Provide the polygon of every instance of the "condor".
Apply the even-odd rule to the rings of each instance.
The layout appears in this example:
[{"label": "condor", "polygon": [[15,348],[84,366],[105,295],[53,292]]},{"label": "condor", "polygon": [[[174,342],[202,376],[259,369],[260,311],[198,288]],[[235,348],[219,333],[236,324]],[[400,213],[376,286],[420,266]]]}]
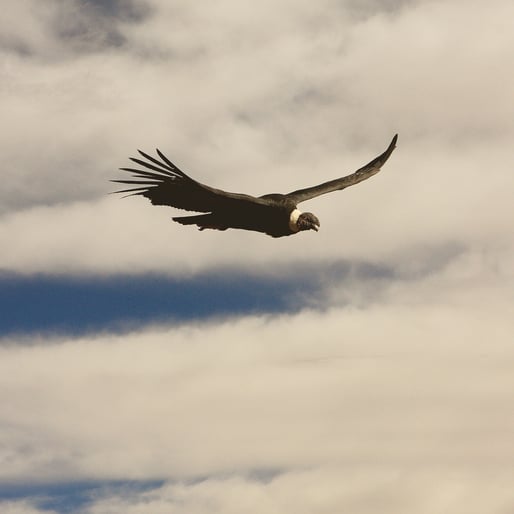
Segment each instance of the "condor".
[{"label": "condor", "polygon": [[225,230],[230,228],[247,230],[265,233],[273,237],[289,236],[302,231],[311,230],[318,231],[320,223],[317,217],[309,212],[301,212],[296,205],[300,203],[326,193],[346,188],[369,178],[378,173],[395,148],[398,136],[395,135],[387,149],[383,153],[361,168],[349,175],[311,187],[297,190],[287,194],[269,194],[259,197],[243,194],[228,192],[210,187],[192,179],[171,162],[160,150],[156,149],[159,159],[137,150],[145,160],[129,158],[143,169],[131,168],[119,168],[132,174],[131,179],[111,180],[115,182],[130,185],[129,189],[118,190],[114,193],[127,193],[146,197],[155,205],[165,205],[185,210],[205,213],[199,215],[174,217],[173,220],[184,225],[197,225],[200,230],[209,229]]}]

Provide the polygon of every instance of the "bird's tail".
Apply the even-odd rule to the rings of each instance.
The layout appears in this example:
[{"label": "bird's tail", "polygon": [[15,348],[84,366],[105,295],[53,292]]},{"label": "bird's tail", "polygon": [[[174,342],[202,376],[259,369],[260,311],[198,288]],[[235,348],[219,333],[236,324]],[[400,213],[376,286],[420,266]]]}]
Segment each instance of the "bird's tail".
[{"label": "bird's tail", "polygon": [[197,225],[200,230],[208,229],[212,229],[225,230],[225,227],[220,227],[218,223],[217,224],[211,212],[210,214],[206,214],[189,216],[173,217],[173,221],[177,222],[184,225]]}]

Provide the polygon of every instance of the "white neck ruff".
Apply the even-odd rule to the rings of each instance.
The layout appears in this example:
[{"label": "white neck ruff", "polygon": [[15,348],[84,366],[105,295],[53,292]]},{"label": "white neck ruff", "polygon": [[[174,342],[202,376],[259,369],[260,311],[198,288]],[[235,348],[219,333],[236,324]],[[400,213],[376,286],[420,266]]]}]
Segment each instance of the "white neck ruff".
[{"label": "white neck ruff", "polygon": [[297,222],[299,217],[302,213],[299,209],[295,209],[291,212],[289,222],[289,227],[293,232],[297,232],[300,230],[297,226]]}]

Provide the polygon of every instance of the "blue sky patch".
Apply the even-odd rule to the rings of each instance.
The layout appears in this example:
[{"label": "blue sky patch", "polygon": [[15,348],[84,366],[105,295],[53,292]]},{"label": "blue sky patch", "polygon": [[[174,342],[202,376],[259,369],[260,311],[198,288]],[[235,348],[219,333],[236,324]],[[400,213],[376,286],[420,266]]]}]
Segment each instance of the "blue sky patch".
[{"label": "blue sky patch", "polygon": [[0,484],[0,501],[8,501],[25,500],[31,502],[40,509],[49,510],[64,514],[72,513],[105,496],[122,496],[128,494],[137,494],[161,487],[165,482],[154,480],[152,481],[106,481],[78,482],[47,484]]},{"label": "blue sky patch", "polygon": [[221,271],[202,274],[187,278],[178,278],[160,275],[151,275],[77,278],[73,277],[38,275],[34,276],[0,275],[0,335],[55,332],[69,334],[81,334],[99,330],[121,330],[153,322],[175,322],[258,313],[291,312],[300,308],[314,305],[327,283],[334,283],[356,273],[366,278],[391,275],[388,270],[341,262],[321,267],[308,267],[279,274],[275,276],[249,275],[243,272]]}]

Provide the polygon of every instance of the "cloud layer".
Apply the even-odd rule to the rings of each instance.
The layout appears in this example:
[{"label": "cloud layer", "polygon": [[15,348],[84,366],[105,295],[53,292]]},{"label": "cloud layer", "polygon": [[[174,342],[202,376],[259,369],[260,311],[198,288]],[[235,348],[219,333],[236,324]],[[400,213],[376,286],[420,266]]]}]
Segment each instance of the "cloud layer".
[{"label": "cloud layer", "polygon": [[[168,508],[185,495],[188,508],[206,511],[205,501],[223,513],[256,495],[255,513],[268,501],[278,513],[284,511],[281,502],[318,504],[331,513],[356,503],[355,512],[370,512],[384,494],[392,501],[383,512],[407,512],[421,508],[427,498],[438,491],[433,501],[448,509],[454,501],[461,506],[481,475],[492,496],[481,504],[497,505],[511,496],[494,497],[497,489],[484,478],[492,475],[504,483],[513,477],[510,471],[512,414],[511,331],[508,302],[501,310],[478,297],[501,296],[487,284],[457,287],[460,294],[430,297],[441,286],[438,280],[430,279],[391,290],[380,303],[364,308],[334,306],[324,313],[306,310],[294,315],[249,317],[217,323],[150,328],[128,335],[105,335],[41,345],[32,337],[32,346],[20,346],[6,339],[1,348],[0,370],[3,412],[3,462],[10,462],[0,470],[2,481],[63,481],[72,476],[79,480],[141,480],[168,478],[171,484],[150,494],[157,507]],[[97,512],[127,510],[120,505],[145,502],[142,497],[121,498],[119,493]],[[403,494],[400,485],[405,480],[417,491]],[[310,482],[310,488],[299,487],[303,480]],[[261,470],[262,479],[251,478]]]},{"label": "cloud layer", "polygon": [[[181,1],[20,0],[4,10],[0,26],[3,175],[0,193],[0,284],[27,289],[26,302],[6,298],[0,343],[0,510],[9,514],[151,512],[203,513],[260,512],[506,513],[514,508],[512,461],[512,295],[514,252],[512,229],[514,75],[511,69],[513,2],[326,0],[321,2],[265,0],[255,3],[220,0],[207,5]],[[138,149],[160,148],[196,179],[223,189],[257,194],[286,192],[350,173],[383,151],[395,132],[400,134],[398,147],[380,174],[363,184],[301,205],[321,218],[321,232],[277,240],[245,232],[200,232],[172,223],[173,209],[153,207],[142,198],[116,199],[108,182]],[[151,316],[155,303],[143,290],[158,280],[164,305],[187,305],[181,316]],[[122,327],[110,324],[134,284],[143,284]],[[89,308],[82,288],[69,297],[59,285],[90,284]],[[65,325],[35,323],[54,308]],[[46,283],[44,309],[35,301],[40,283]],[[22,336],[5,329],[20,319]],[[116,295],[106,295],[106,284],[120,285]],[[81,330],[104,307],[105,317]]]},{"label": "cloud layer", "polygon": [[[513,178],[506,170],[514,163],[510,146],[513,115],[509,94],[510,70],[505,65],[510,47],[506,25],[510,3],[497,1],[497,9],[468,9],[461,29],[462,6],[459,2],[398,4],[398,9],[379,11],[369,2],[367,11],[345,3],[307,4],[282,2],[274,10],[265,2],[248,10],[227,1],[214,8],[199,8],[178,2],[103,6],[88,2],[65,9],[60,2],[49,3],[44,11],[27,1],[18,4],[20,27],[17,33],[30,48],[23,53],[6,46],[2,101],[5,124],[10,127],[3,142],[6,166],[0,200],[3,215],[0,226],[0,268],[14,272],[174,272],[220,265],[270,265],[294,255],[309,261],[322,258],[397,259],[422,245],[436,251],[441,242],[490,247],[491,242],[510,245],[509,224]],[[380,175],[355,188],[304,204],[320,216],[323,231],[281,242],[239,233],[200,234],[171,223],[172,209],[152,209],[144,199],[121,200],[106,196],[108,182],[137,146],[149,150],[158,145],[196,178],[222,188],[256,194],[292,190],[353,171],[379,153],[395,131],[400,132],[399,147]],[[73,44],[62,45],[62,31],[70,14],[91,30],[94,15],[120,33],[120,43],[111,48],[100,35],[100,46],[80,52]],[[72,31],[69,40],[88,38]],[[45,37],[35,42],[36,26]]]}]

